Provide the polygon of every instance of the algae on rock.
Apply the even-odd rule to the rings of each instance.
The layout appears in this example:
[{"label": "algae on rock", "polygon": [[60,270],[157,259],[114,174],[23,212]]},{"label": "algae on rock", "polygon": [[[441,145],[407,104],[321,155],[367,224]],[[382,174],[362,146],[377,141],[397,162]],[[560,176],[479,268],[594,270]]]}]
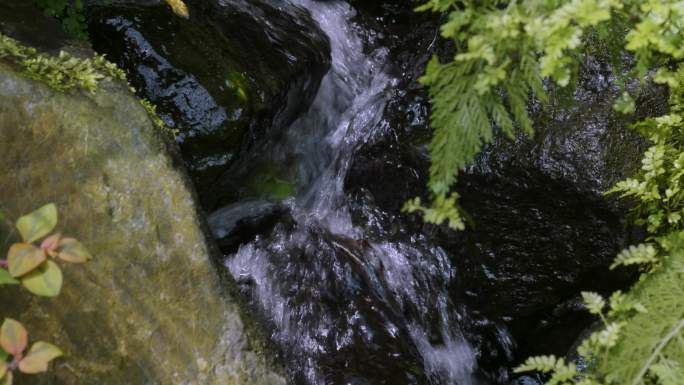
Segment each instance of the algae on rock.
[{"label": "algae on rock", "polygon": [[0,293],[3,315],[19,319],[33,331],[34,337],[50,341],[60,346],[67,355],[47,374],[39,378],[42,384],[284,384],[283,376],[258,351],[235,299],[222,289],[210,258],[212,248],[203,231],[192,190],[184,174],[175,168],[175,159],[163,135],[153,125],[144,108],[123,84],[102,83],[97,92],[91,94],[79,91],[59,92],[42,83],[27,78],[11,66],[0,62],[0,163],[5,165],[0,171],[0,204],[7,217],[14,218],[47,202],[56,202],[62,214],[62,230],[79,237],[96,256],[92,262],[79,269],[67,268],[62,296],[53,300],[33,298],[19,288],[4,288]]}]

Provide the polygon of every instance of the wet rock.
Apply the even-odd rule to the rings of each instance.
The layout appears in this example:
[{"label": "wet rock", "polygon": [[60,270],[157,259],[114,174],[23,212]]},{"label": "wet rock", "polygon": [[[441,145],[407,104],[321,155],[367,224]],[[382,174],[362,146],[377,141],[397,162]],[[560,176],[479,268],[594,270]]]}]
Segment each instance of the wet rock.
[{"label": "wet rock", "polygon": [[[237,279],[242,293],[259,315],[263,322],[270,326],[270,338],[278,347],[294,384],[324,384],[393,385],[425,384],[429,382],[415,346],[410,343],[410,330],[403,320],[406,315],[398,313],[401,307],[391,302],[393,286],[405,281],[386,282],[402,272],[388,271],[386,276],[377,276],[365,263],[376,258],[369,256],[374,251],[362,242],[334,235],[321,228],[303,226],[284,215],[272,230],[261,232],[254,241],[241,247],[227,262],[228,267]],[[420,317],[430,316],[406,302],[404,311]],[[418,294],[427,301],[437,301],[437,297],[428,299],[433,292],[426,290]]]},{"label": "wet rock", "polygon": [[140,94],[155,103],[161,116],[168,125],[179,130],[178,140],[187,164],[200,192],[205,207],[215,209],[214,194],[206,194],[215,180],[239,155],[241,151],[291,123],[301,112],[307,109],[329,67],[330,49],[327,39],[305,10],[285,3],[258,0],[208,1],[187,1],[191,17],[187,20],[175,16],[163,1],[117,1],[112,4],[92,4],[89,10],[89,31],[95,48],[125,69],[133,86],[137,88]]},{"label": "wet rock", "polygon": [[[26,42],[32,46],[43,51],[52,51],[60,49],[70,42],[70,38],[66,34],[57,20],[45,16],[42,11],[35,6],[32,2],[28,2],[13,0],[0,0],[0,33],[7,35],[13,36]],[[36,33],[37,29],[41,33]]]},{"label": "wet rock", "polygon": [[8,218],[16,218],[48,202],[57,203],[60,217],[59,229],[64,233],[78,237],[96,257],[85,265],[64,267],[64,286],[59,297],[50,299],[32,297],[20,287],[3,286],[0,292],[1,316],[21,320],[30,331],[31,340],[51,341],[66,353],[45,375],[17,378],[17,384],[285,384],[281,372],[260,353],[263,348],[248,318],[244,316],[228,281],[219,284],[219,277],[211,262],[213,247],[205,234],[192,188],[184,172],[178,171],[174,148],[154,126],[143,108],[123,84],[106,84],[95,94],[74,91],[59,93],[38,82],[26,78],[0,61],[0,176],[1,206]]},{"label": "wet rock", "polygon": [[255,200],[221,208],[210,215],[208,219],[208,223],[214,237],[217,241],[222,252],[226,254],[232,254],[236,252],[240,246],[254,239],[256,234],[267,234],[283,216],[288,210],[279,204],[264,200]]}]

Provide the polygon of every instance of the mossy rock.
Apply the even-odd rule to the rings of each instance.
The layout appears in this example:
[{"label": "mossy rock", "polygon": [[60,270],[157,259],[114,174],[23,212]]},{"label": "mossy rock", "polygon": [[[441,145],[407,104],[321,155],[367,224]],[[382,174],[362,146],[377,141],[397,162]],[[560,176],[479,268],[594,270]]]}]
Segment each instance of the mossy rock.
[{"label": "mossy rock", "polygon": [[75,90],[59,93],[36,81],[28,79],[7,64],[0,62],[0,164],[0,205],[8,218],[14,219],[48,202],[54,202],[59,210],[59,231],[80,239],[96,257],[86,265],[64,266],[65,284],[59,297],[51,299],[33,297],[20,287],[3,287],[0,291],[0,317],[14,317],[27,325],[32,339],[49,341],[64,349],[65,357],[57,360],[46,375],[17,378],[19,384],[264,384],[285,384],[281,372],[260,353],[261,342],[249,330],[251,323],[242,314],[238,302],[218,283],[221,279],[211,263],[212,247],[203,230],[195,199],[184,173],[176,168],[172,149],[162,132],[153,125],[145,110],[124,84],[104,83],[95,95]]}]

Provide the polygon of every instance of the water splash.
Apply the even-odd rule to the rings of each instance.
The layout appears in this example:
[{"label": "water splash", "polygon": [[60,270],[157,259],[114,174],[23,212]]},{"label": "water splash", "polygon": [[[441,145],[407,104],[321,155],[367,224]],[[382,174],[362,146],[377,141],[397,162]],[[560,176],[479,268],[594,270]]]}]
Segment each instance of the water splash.
[{"label": "water splash", "polygon": [[[345,2],[336,1],[291,0],[295,4],[307,9],[328,35],[331,43],[332,67],[324,79],[311,108],[288,129],[284,137],[269,144],[255,156],[273,162],[296,163],[299,185],[297,197],[286,201],[292,218],[278,224],[270,235],[244,245],[226,261],[226,265],[252,303],[272,327],[271,338],[281,349],[295,383],[322,384],[405,384],[423,383],[472,385],[476,363],[475,354],[459,329],[459,313],[448,297],[455,268],[444,251],[419,237],[404,241],[369,238],[353,224],[344,185],[354,148],[374,134],[391,91],[398,83],[382,71],[387,59],[387,50],[381,48],[365,54],[360,32],[351,21],[356,12]],[[220,235],[227,224],[235,227],[234,215],[254,209],[254,201],[248,201],[217,212],[209,218],[216,235]]]}]

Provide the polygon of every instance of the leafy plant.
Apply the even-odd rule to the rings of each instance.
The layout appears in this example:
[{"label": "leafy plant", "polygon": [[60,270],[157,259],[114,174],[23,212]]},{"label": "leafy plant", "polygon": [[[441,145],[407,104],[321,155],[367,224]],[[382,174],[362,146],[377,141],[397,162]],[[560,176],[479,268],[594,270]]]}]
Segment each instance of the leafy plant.
[{"label": "leafy plant", "polygon": [[[54,204],[48,204],[17,220],[15,226],[23,242],[13,244],[10,248],[6,259],[0,259],[0,285],[22,285],[30,292],[38,296],[51,297],[57,296],[61,290],[63,279],[62,272],[56,261],[71,263],[85,263],[93,257],[80,242],[73,238],[62,237],[60,233],[52,233],[58,222],[57,209]],[[40,341],[33,344],[27,353],[27,332],[21,323],[7,317],[0,328],[0,385],[12,385],[13,373],[16,369],[25,374],[33,374],[46,371],[49,362],[63,354],[55,345]]]},{"label": "leafy plant", "polygon": [[[667,86],[670,96],[670,111],[664,115],[641,120],[633,126],[653,144],[643,156],[641,171],[635,176],[619,183],[607,193],[630,199],[634,206],[631,214],[634,222],[645,226],[649,236],[644,244],[630,247],[618,254],[611,269],[629,265],[641,266],[642,276],[627,293],[615,292],[608,300],[595,293],[582,293],[587,310],[601,319],[601,325],[583,341],[577,352],[583,359],[583,365],[552,356],[531,357],[515,371],[520,372],[536,370],[548,374],[547,385],[684,385],[684,165],[684,2],[675,0],[533,0],[524,2],[500,0],[431,0],[418,9],[449,13],[449,19],[442,27],[442,35],[456,43],[458,51],[453,60],[443,63],[433,58],[421,82],[429,86],[433,108],[431,120],[434,131],[431,147],[432,162],[429,186],[434,200],[427,208],[417,199],[406,203],[405,211],[422,212],[427,221],[437,223],[448,221],[452,228],[463,229],[455,194],[450,191],[459,170],[469,164],[498,131],[511,136],[519,132],[530,134],[532,130],[526,104],[533,98],[545,103],[547,90],[573,86],[578,65],[584,54],[597,54],[604,48],[615,67],[616,77],[622,81],[631,78]],[[635,111],[634,97],[625,90],[613,105],[616,111],[629,114]]]},{"label": "leafy plant", "polygon": [[82,40],[87,40],[88,37],[85,14],[85,9],[82,0],[36,0],[37,5],[43,9],[47,15],[54,17],[60,20],[65,31],[70,34]]},{"label": "leafy plant", "polygon": [[44,82],[58,91],[65,91],[75,88],[82,88],[94,94],[101,81],[114,79],[126,80],[125,73],[115,65],[109,62],[102,56],[97,55],[91,58],[77,58],[65,52],[60,52],[58,56],[52,56],[38,53],[34,48],[23,46],[17,41],[0,33],[0,59],[5,59],[21,68],[26,76]]},{"label": "leafy plant", "polygon": [[[665,65],[672,58],[679,60],[684,54],[681,44],[680,26],[682,18],[681,2],[646,0],[536,0],[528,1],[486,0],[430,0],[417,10],[448,13],[448,21],[440,27],[442,36],[456,43],[457,52],[451,61],[442,62],[434,56],[420,81],[429,88],[432,111],[430,120],[434,135],[430,144],[431,162],[429,188],[433,199],[428,207],[415,199],[404,206],[406,212],[422,212],[427,222],[438,223],[448,222],[452,228],[459,229],[463,227],[453,186],[461,169],[472,163],[485,145],[491,142],[498,131],[511,138],[519,133],[533,135],[533,127],[527,108],[530,101],[535,98],[545,105],[549,89],[568,88],[574,85],[580,60],[584,54],[594,52],[596,46],[609,46],[609,51],[632,52],[635,64],[627,68],[623,56],[613,53],[616,75],[624,82],[627,78],[646,79],[649,68],[659,68],[652,81],[669,85],[676,80],[676,72]],[[634,99],[625,91],[615,104],[616,109],[628,113],[634,111]],[[443,205],[452,199],[455,204]]]}]

